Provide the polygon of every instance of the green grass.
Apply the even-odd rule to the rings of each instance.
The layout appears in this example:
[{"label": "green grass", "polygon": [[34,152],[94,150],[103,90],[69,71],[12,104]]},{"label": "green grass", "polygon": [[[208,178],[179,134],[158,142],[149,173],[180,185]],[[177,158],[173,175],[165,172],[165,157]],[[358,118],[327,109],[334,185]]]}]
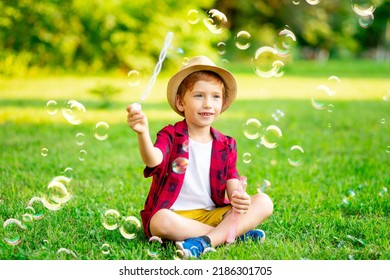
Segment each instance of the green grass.
[{"label": "green grass", "polygon": [[[215,124],[216,128],[237,139],[239,154],[238,167],[241,174],[248,177],[248,193],[255,194],[265,179],[273,184],[266,191],[275,202],[274,214],[260,226],[268,234],[264,244],[251,243],[219,247],[215,252],[204,255],[202,259],[264,259],[268,260],[291,259],[345,260],[350,259],[390,259],[390,194],[383,189],[389,189],[390,139],[390,103],[382,99],[390,85],[385,80],[365,78],[354,80],[342,79],[342,89],[337,96],[324,98],[323,102],[334,105],[333,112],[314,109],[310,103],[310,95],[316,93],[317,84],[327,83],[327,79],[287,78],[276,80],[258,80],[242,75],[242,81],[252,81],[241,85],[246,91]],[[0,176],[0,224],[12,217],[21,221],[27,228],[20,231],[21,243],[13,247],[3,241],[8,227],[0,230],[0,259],[153,259],[146,253],[150,246],[141,229],[134,230],[137,238],[129,240],[122,237],[118,229],[111,232],[102,226],[101,217],[107,209],[116,209],[123,217],[134,216],[140,219],[139,213],[149,190],[150,180],[142,178],[143,164],[138,153],[136,137],[126,124],[125,105],[135,99],[121,95],[104,111],[99,106],[99,102],[75,85],[93,85],[93,79],[73,78],[73,87],[68,88],[61,83],[70,78],[46,79],[41,78],[41,87],[34,87],[34,81],[27,80],[18,84],[16,80],[2,80],[1,88],[6,94],[0,98],[0,145],[1,149]],[[23,221],[23,214],[28,213],[27,204],[32,197],[41,197],[48,193],[48,185],[51,179],[62,174],[70,166],[74,172],[64,174],[73,178],[67,187],[72,196],[57,212],[44,209],[45,215],[42,219],[29,222]],[[241,128],[248,118],[258,118],[264,127],[277,124],[283,134],[276,148],[268,149],[244,137]],[[77,126],[67,123],[59,112],[55,115],[46,114],[45,105],[49,99],[57,100],[59,105],[70,99],[78,99],[87,109],[83,123]],[[143,106],[150,117],[150,129],[153,136],[161,127],[178,119],[162,99],[161,95],[153,95]],[[110,125],[108,140],[100,141],[93,136],[94,126],[99,121],[105,121]],[[295,157],[290,149],[294,144],[304,148],[301,167],[290,166],[287,159]],[[168,243],[160,252],[158,259],[174,259],[175,248]],[[278,122],[271,118],[276,109],[282,110],[286,115]],[[277,93],[280,88],[297,92],[290,98]],[[76,138],[78,131],[85,134],[84,144],[78,146]],[[56,252],[64,247],[75,253],[76,257]],[[110,254],[102,254],[102,246],[105,242],[111,246]],[[243,153],[251,153],[251,163],[243,163]],[[79,152],[83,149],[87,151],[85,161],[79,161]],[[349,199],[349,204],[343,203],[343,198],[348,196],[350,190],[356,194]],[[48,156],[41,156],[42,148],[48,148]],[[372,90],[362,92],[362,84]],[[46,83],[52,83],[52,87],[42,87]],[[359,94],[359,98],[353,98],[351,93]],[[164,87],[156,86],[162,93]],[[123,80],[113,81],[120,84]]]}]

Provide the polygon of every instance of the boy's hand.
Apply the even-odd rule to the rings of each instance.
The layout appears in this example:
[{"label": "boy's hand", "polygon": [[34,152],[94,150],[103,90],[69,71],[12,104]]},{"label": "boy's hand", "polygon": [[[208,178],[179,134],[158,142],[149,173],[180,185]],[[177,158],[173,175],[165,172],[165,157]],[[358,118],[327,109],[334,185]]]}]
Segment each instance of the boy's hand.
[{"label": "boy's hand", "polygon": [[248,211],[251,204],[251,197],[244,191],[234,191],[232,195],[231,202],[233,209],[241,214],[245,214]]},{"label": "boy's hand", "polygon": [[[138,106],[128,105],[127,108],[127,113],[128,111],[127,118],[127,122],[129,126],[131,129],[139,134],[141,134],[147,131],[148,129],[148,124],[147,117]],[[132,108],[134,107],[138,107],[139,108]]]}]

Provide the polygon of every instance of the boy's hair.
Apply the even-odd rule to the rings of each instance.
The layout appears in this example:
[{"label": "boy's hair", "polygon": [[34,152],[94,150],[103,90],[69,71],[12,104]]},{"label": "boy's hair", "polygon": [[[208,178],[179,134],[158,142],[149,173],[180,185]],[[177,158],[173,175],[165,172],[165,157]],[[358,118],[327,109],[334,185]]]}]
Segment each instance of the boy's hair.
[{"label": "boy's hair", "polygon": [[203,70],[201,71],[193,72],[184,79],[180,85],[177,92],[177,96],[182,100],[184,96],[185,93],[189,90],[191,91],[193,88],[195,83],[200,80],[210,82],[214,82],[218,83],[222,85],[223,100],[225,100],[226,96],[226,87],[223,80],[222,79],[218,74],[212,71]]}]

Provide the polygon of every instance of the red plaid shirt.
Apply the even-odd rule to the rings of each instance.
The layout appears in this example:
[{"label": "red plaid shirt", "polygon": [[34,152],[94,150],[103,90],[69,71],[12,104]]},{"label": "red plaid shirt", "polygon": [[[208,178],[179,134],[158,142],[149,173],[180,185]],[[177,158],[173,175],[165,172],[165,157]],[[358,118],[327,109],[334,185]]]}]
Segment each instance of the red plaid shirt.
[{"label": "red plaid shirt", "polygon": [[[154,146],[159,148],[163,154],[163,159],[160,165],[153,168],[145,167],[143,176],[148,177],[153,176],[152,184],[146,200],[144,208],[141,212],[141,216],[145,232],[148,237],[152,237],[149,228],[150,219],[158,210],[171,207],[177,198],[183,183],[185,173],[179,174],[172,171],[172,162],[179,157],[189,158],[188,149],[183,148],[183,144],[188,143],[188,129],[185,120],[172,125],[168,125],[158,132],[156,141]],[[226,185],[228,179],[237,178],[239,177],[236,166],[237,158],[237,153],[236,142],[233,138],[224,135],[213,128],[210,129],[213,137],[210,171],[211,198],[217,207],[223,206],[229,204],[229,202],[225,195]]]}]

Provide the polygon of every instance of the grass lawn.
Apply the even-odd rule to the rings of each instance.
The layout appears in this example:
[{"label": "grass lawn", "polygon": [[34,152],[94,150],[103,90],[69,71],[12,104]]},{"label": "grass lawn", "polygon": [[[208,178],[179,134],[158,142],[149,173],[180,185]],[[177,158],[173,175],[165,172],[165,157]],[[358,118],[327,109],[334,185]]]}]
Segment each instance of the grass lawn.
[{"label": "grass lawn", "polygon": [[[390,84],[388,79],[378,76],[343,77],[342,73],[337,75],[340,81],[329,79],[335,72],[325,70],[323,76],[284,76],[278,79],[262,79],[246,74],[238,74],[239,94],[237,101],[215,122],[215,127],[237,140],[239,154],[238,167],[241,174],[248,177],[248,193],[253,195],[268,181],[271,185],[264,190],[273,199],[275,206],[274,214],[260,226],[268,235],[264,244],[250,243],[218,247],[215,252],[207,253],[201,258],[215,260],[230,259],[297,260],[301,259],[336,260],[360,259],[369,260],[390,260],[390,195],[388,191],[390,179]],[[0,176],[0,224],[13,217],[22,224],[10,223],[0,229],[0,259],[130,259],[175,259],[176,252],[172,244],[149,243],[141,229],[123,219],[133,216],[140,220],[139,212],[143,206],[151,181],[143,178],[143,164],[140,158],[135,134],[127,127],[125,105],[137,100],[143,84],[137,89],[128,88],[126,78],[108,77],[56,77],[0,79],[0,145],[1,149]],[[148,116],[152,136],[164,125],[180,120],[163,100],[167,78],[161,77],[143,107]],[[261,130],[277,126],[283,134],[264,134],[273,148],[268,148],[257,139],[252,141],[244,136],[243,125],[250,117],[261,121]],[[97,98],[87,93],[88,89],[101,82],[124,88],[124,92],[116,98],[108,108],[102,108]],[[124,239],[119,229],[109,230],[102,225],[102,218],[108,209],[115,209],[120,215],[122,224],[129,234],[136,234],[134,239]],[[86,111],[80,115],[82,122],[75,126],[65,119],[61,111],[64,103],[72,98],[84,105]],[[57,101],[56,113],[49,114],[46,105],[49,100]],[[285,114],[277,120],[272,116],[278,109]],[[102,126],[98,132],[95,127],[98,122],[106,122],[109,127]],[[38,198],[51,199],[45,208]],[[61,183],[53,184],[52,179],[63,175]],[[32,208],[27,207],[30,200],[35,197]],[[302,148],[303,153],[293,147],[297,145]]]}]

